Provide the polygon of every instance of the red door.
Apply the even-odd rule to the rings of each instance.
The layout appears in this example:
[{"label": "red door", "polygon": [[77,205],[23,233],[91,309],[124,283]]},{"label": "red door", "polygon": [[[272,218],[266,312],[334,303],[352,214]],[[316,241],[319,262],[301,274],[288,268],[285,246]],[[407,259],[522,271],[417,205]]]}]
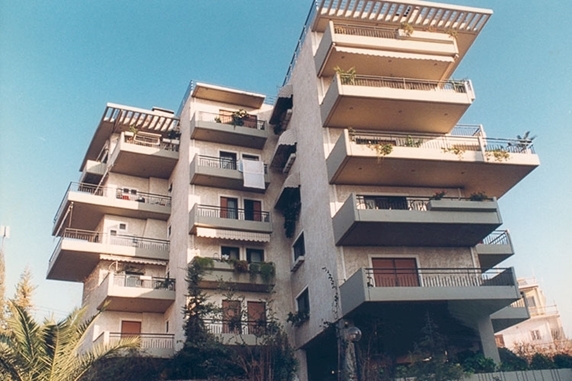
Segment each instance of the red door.
[{"label": "red door", "polygon": [[265,332],[264,331],[266,324],[266,316],[265,309],[266,307],[264,302],[247,301],[248,327],[248,334],[261,335]]},{"label": "red door", "polygon": [[238,334],[242,333],[241,326],[241,305],[240,301],[234,300],[222,300],[223,320],[223,333],[234,333]]}]

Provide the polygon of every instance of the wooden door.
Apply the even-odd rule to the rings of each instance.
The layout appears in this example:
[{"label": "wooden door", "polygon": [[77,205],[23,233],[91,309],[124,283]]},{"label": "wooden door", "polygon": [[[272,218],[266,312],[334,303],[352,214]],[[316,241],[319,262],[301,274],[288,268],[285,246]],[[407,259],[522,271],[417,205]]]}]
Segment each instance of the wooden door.
[{"label": "wooden door", "polygon": [[241,305],[240,301],[234,300],[223,300],[222,303],[223,318],[223,322],[222,333],[234,333],[238,334],[242,333],[241,324]]},{"label": "wooden door", "polygon": [[262,221],[262,212],[261,201],[251,200],[244,200],[244,206],[245,220],[256,221]]},{"label": "wooden door", "polygon": [[266,306],[264,302],[248,301],[247,304],[248,326],[248,333],[256,335],[263,335],[266,325],[266,314],[265,312]]},{"label": "wooden door", "polygon": [[122,321],[121,324],[121,336],[122,338],[129,337],[139,337],[141,333],[141,322],[139,321]]},{"label": "wooden door", "polygon": [[224,218],[237,219],[238,217],[238,198],[220,197],[220,218]]},{"label": "wooden door", "polygon": [[372,258],[372,263],[375,287],[414,287],[419,286],[419,282],[416,261],[414,258]]}]

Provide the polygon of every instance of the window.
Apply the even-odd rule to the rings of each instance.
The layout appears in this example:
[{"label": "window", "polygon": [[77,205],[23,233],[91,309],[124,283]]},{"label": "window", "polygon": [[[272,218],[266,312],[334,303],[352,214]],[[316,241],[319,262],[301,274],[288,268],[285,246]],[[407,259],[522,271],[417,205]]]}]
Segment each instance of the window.
[{"label": "window", "polygon": [[124,223],[120,223],[119,226],[119,230],[121,230],[126,231],[127,227],[128,226]]},{"label": "window", "polygon": [[541,335],[539,330],[534,330],[530,331],[531,335],[531,339],[536,341],[541,340]]},{"label": "window", "polygon": [[229,169],[236,170],[237,168],[237,157],[236,153],[223,151],[220,151],[219,155],[220,167],[224,169]]},{"label": "window", "polygon": [[246,251],[247,255],[247,262],[251,263],[262,262],[264,261],[264,251],[260,249],[248,249],[247,247]]},{"label": "window", "polygon": [[372,258],[372,262],[374,281],[375,287],[410,287],[419,286],[418,272],[415,258]]},{"label": "window", "polygon": [[246,154],[242,154],[242,159],[245,160],[259,161],[260,159],[261,158],[257,155]]},{"label": "window", "polygon": [[244,199],[244,208],[245,220],[254,221],[262,221],[262,212],[261,201]]},{"label": "window", "polygon": [[165,325],[165,332],[168,333],[169,331],[169,320],[166,320]]},{"label": "window", "polygon": [[171,225],[168,226],[167,237],[170,237],[172,232],[172,230]]},{"label": "window", "polygon": [[497,347],[502,348],[506,347],[505,346],[504,338],[503,335],[495,335],[495,340]]},{"label": "window", "polygon": [[528,307],[536,307],[536,302],[534,297],[532,296],[528,296],[530,297],[526,297],[526,299]]},{"label": "window", "polygon": [[241,324],[241,306],[240,301],[236,300],[223,300],[222,303],[223,321],[222,327],[223,333],[233,333],[240,334],[242,333]]},{"label": "window", "polygon": [[301,257],[305,256],[305,245],[303,232],[296,241],[293,246],[294,258],[295,262],[299,257]]},{"label": "window", "polygon": [[306,289],[297,297],[296,301],[297,311],[299,313],[304,313],[309,314],[310,312],[309,294],[308,289]]},{"label": "window", "polygon": [[239,249],[238,247],[234,247],[222,246],[221,249],[221,253],[222,259],[228,260],[229,259],[240,260]]},{"label": "window", "polygon": [[238,198],[220,197],[220,218],[238,219]]}]

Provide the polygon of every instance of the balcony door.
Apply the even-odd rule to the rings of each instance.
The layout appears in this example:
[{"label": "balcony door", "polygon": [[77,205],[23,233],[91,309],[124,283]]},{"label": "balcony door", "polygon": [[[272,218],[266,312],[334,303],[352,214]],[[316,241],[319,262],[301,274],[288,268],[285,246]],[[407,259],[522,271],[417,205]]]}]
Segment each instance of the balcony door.
[{"label": "balcony door", "polygon": [[262,212],[261,201],[244,199],[244,206],[245,220],[254,221],[262,221]]},{"label": "balcony door", "polygon": [[220,218],[238,219],[238,199],[236,198],[224,197],[220,197]]},{"label": "balcony door", "polygon": [[372,258],[373,272],[375,287],[415,287],[419,286],[419,282],[417,266],[415,258]]},{"label": "balcony door", "polygon": [[248,327],[248,334],[260,335],[264,334],[264,330],[266,326],[266,314],[265,312],[266,306],[265,302],[251,301],[247,301]]},{"label": "balcony door", "polygon": [[229,333],[240,334],[242,333],[241,324],[241,302],[237,300],[223,300],[222,303],[223,320],[222,333]]},{"label": "balcony door", "polygon": [[122,321],[121,322],[121,336],[122,338],[129,337],[136,337],[140,336],[141,332],[141,322],[139,321],[130,321],[124,320]]},{"label": "balcony door", "polygon": [[236,170],[237,168],[237,157],[236,153],[230,152],[221,151],[219,154],[219,159],[221,168],[223,169],[227,169]]}]

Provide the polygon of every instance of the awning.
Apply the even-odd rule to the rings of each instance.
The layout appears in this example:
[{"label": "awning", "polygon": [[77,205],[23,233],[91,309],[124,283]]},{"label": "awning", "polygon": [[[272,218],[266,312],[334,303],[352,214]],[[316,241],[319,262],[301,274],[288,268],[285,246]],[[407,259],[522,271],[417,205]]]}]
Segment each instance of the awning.
[{"label": "awning", "polygon": [[100,260],[116,261],[118,262],[133,263],[151,265],[166,266],[169,261],[155,260],[147,259],[143,259],[132,257],[121,256],[105,254],[100,254]]},{"label": "awning", "polygon": [[295,198],[299,200],[300,196],[299,194],[300,180],[299,172],[296,172],[289,175],[284,182],[278,198],[275,204],[275,208],[279,209],[283,209],[290,199]]},{"label": "awning", "polygon": [[402,52],[391,51],[377,50],[358,48],[344,47],[335,46],[334,48],[336,52],[342,53],[355,54],[359,54],[371,56],[383,57],[401,59],[414,59],[423,60],[438,61],[452,63],[456,60],[451,56],[446,56],[425,54],[421,54]]},{"label": "awning", "polygon": [[220,229],[211,228],[197,227],[196,230],[196,234],[198,237],[222,239],[237,240],[247,241],[266,242],[270,242],[270,234],[262,233],[240,231]]},{"label": "awning", "polygon": [[283,132],[280,136],[277,143],[270,166],[273,168],[284,168],[284,165],[290,154],[296,151],[295,148],[297,143],[297,139],[296,130],[290,129]]}]

